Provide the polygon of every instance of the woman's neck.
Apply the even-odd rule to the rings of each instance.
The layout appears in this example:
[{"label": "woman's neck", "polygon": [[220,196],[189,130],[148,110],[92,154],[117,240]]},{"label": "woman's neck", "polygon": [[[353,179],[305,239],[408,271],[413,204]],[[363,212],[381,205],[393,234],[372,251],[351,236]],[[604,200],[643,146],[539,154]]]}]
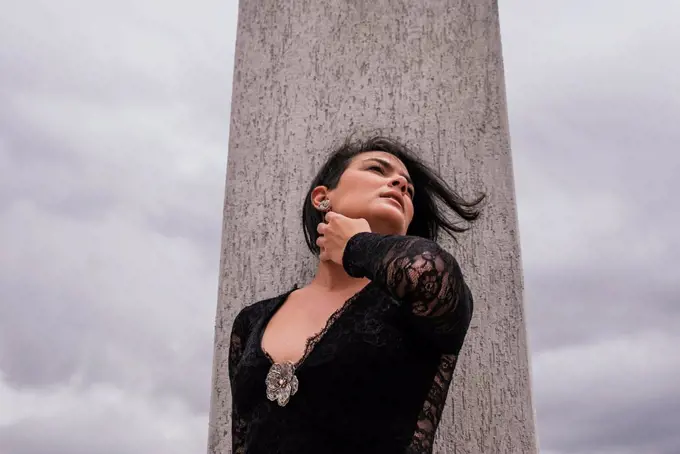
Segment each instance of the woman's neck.
[{"label": "woman's neck", "polygon": [[320,261],[316,274],[309,286],[320,290],[324,290],[330,292],[336,292],[349,291],[361,288],[371,281],[367,278],[355,278],[348,275],[342,266],[330,261]]}]

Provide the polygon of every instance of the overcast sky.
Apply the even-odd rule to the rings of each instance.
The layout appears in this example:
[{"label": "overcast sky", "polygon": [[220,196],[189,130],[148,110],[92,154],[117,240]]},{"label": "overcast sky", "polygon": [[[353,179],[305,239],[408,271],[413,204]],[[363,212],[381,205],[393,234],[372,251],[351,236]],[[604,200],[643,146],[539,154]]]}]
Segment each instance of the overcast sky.
[{"label": "overcast sky", "polygon": [[[220,236],[234,51],[237,1],[205,0],[199,3],[152,0],[85,1],[0,0],[0,367],[0,454],[179,454],[205,452],[206,446]],[[526,284],[526,298],[539,436],[542,454],[680,454],[680,329],[680,273],[679,208],[672,179],[680,177],[680,26],[680,2],[615,0],[554,2],[528,0],[501,4],[501,22]]]}]

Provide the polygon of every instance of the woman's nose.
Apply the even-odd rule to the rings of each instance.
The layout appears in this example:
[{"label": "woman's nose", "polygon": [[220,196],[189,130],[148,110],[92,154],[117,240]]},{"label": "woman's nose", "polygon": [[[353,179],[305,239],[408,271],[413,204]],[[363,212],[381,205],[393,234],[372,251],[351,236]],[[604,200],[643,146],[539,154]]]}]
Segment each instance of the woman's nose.
[{"label": "woman's nose", "polygon": [[400,186],[401,190],[404,191],[407,187],[408,183],[405,177],[401,176],[392,181],[392,186]]}]

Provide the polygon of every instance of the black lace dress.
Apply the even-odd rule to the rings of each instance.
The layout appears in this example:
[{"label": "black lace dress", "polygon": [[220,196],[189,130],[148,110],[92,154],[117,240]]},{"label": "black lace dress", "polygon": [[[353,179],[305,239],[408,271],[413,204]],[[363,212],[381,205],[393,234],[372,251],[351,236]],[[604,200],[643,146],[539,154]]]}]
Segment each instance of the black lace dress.
[{"label": "black lace dress", "polygon": [[233,404],[232,417],[233,453],[238,454],[323,454],[430,453],[457,359],[469,325],[473,308],[472,296],[455,259],[435,242],[415,236],[387,235],[365,232],[353,236],[346,245],[342,266],[351,277],[367,277],[371,281],[334,313],[323,331],[309,340],[304,357],[295,365],[275,365],[261,347],[263,331],[275,312],[298,286],[281,295],[252,304],[239,312],[234,322],[230,341],[229,370]]}]

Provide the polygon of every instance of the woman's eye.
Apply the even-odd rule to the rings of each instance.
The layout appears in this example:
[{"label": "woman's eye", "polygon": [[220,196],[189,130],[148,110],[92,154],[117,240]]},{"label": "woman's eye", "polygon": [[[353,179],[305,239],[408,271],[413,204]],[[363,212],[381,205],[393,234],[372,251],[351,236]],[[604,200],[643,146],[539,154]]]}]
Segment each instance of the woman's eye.
[{"label": "woman's eye", "polygon": [[[377,170],[379,173],[384,174],[384,170],[382,167],[376,166],[372,166],[367,169],[369,170]],[[413,187],[409,187],[408,190],[408,192],[411,198],[415,197],[414,196],[414,192],[415,192]]]}]

